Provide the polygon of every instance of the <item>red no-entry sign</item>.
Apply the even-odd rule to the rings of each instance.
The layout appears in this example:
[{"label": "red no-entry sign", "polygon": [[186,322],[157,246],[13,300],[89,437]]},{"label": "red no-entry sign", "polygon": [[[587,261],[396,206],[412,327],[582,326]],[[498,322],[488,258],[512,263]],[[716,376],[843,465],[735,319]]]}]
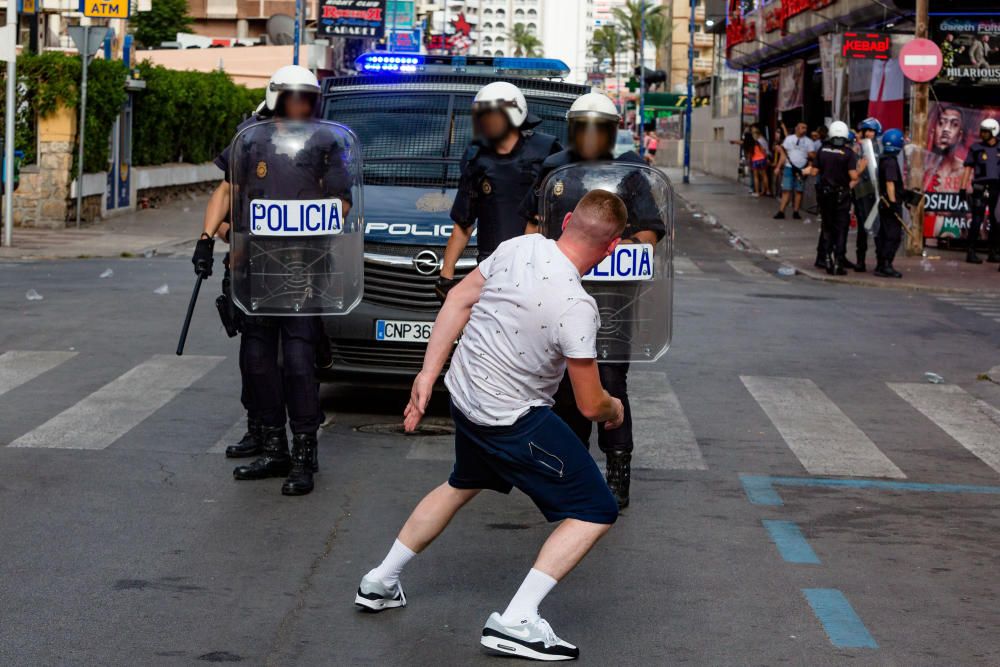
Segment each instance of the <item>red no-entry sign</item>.
[{"label": "red no-entry sign", "polygon": [[904,45],[900,51],[899,58],[900,67],[904,75],[912,81],[922,83],[930,81],[936,77],[942,68],[943,61],[941,49],[933,41],[926,39],[918,38],[910,41]]}]

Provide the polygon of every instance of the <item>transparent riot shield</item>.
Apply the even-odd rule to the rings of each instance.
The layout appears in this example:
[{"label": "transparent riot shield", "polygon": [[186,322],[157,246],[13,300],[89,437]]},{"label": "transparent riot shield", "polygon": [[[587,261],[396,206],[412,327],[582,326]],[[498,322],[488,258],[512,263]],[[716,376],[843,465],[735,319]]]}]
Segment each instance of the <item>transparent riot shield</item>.
[{"label": "transparent riot shield", "polygon": [[[875,203],[872,207],[866,219],[857,221],[870,233],[875,234],[878,230],[878,204],[881,194],[879,190],[879,182],[877,170],[878,164],[874,143],[871,139],[861,139],[862,156],[866,161],[866,169],[868,180],[865,184],[872,191],[867,196],[871,196]],[[855,196],[861,194],[855,191]]]},{"label": "transparent riot shield", "polygon": [[248,126],[235,137],[231,148],[229,180],[231,184],[231,260],[233,301],[248,315],[275,316],[338,315],[349,313],[361,300],[363,291],[363,218],[361,145],[352,131],[345,126],[321,120],[295,121],[276,119]]},{"label": "transparent riot shield", "polygon": [[659,359],[668,349],[672,332],[673,237],[674,233],[673,190],[667,179],[660,171],[642,164],[626,162],[590,162],[564,166],[551,172],[543,184],[539,204],[540,232],[550,238],[559,238],[565,218],[588,191],[599,189],[615,193],[626,203],[629,219],[622,239],[631,239],[641,231],[654,232],[655,242],[622,242],[613,253],[583,276],[585,288],[596,300],[602,318],[597,343],[598,360],[606,363],[649,362]]}]

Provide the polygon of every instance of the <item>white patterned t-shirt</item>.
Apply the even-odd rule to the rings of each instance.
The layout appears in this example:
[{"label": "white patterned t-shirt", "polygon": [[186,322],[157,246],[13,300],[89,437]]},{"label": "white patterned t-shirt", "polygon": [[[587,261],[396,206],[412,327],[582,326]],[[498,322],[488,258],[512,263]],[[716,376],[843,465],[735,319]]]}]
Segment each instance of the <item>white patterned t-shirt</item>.
[{"label": "white patterned t-shirt", "polygon": [[445,381],[455,405],[470,421],[482,425],[510,425],[534,406],[552,406],[554,394],[565,372],[567,358],[596,359],[596,337],[600,322],[596,302],[583,288],[579,272],[553,241],[538,234],[530,234],[506,241],[478,267],[485,279],[481,294],[455,351]]}]

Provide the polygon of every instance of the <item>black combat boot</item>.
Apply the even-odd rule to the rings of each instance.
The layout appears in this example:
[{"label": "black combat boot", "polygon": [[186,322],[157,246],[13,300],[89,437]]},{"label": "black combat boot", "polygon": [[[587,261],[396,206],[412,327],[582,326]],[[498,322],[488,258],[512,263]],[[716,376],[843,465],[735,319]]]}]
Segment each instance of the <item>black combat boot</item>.
[{"label": "black combat boot", "polygon": [[896,270],[890,260],[887,264],[886,269],[890,276],[894,278],[902,278],[903,274]]},{"label": "black combat boot", "polygon": [[248,465],[236,467],[233,472],[234,476],[237,480],[255,480],[287,476],[291,468],[291,461],[288,450],[287,437],[283,426],[278,428],[261,427],[262,455]]},{"label": "black combat boot", "polygon": [[835,263],[832,255],[828,254],[825,256],[825,260],[824,264],[826,273],[830,275],[834,275],[835,267]]},{"label": "black combat boot", "polygon": [[611,451],[607,453],[607,468],[606,475],[607,483],[618,504],[620,510],[624,509],[629,505],[630,477],[630,464],[632,456],[630,452]]},{"label": "black combat boot", "polygon": [[971,244],[967,251],[966,263],[975,264],[982,264],[983,260],[977,256],[974,248]]},{"label": "black combat boot", "polygon": [[313,474],[318,471],[318,458],[316,433],[310,434],[294,434],[291,449],[291,469],[281,489],[282,494],[291,496],[306,495],[314,489]]},{"label": "black combat boot", "polygon": [[840,258],[835,258],[833,266],[833,274],[839,276],[848,275],[848,266],[853,266],[847,259],[842,257]]},{"label": "black combat boot", "polygon": [[994,248],[991,248],[986,261],[989,263],[1000,263],[1000,251]]},{"label": "black combat boot", "polygon": [[860,273],[865,273],[867,270],[865,256],[862,255],[858,255],[857,260],[854,266],[854,271]]},{"label": "black combat boot", "polygon": [[248,417],[247,422],[247,431],[239,442],[226,448],[225,453],[226,458],[245,458],[259,455],[262,451],[261,428],[260,422],[254,419]]},{"label": "black combat boot", "polygon": [[883,260],[879,259],[873,273],[875,276],[884,277],[893,277],[888,268],[887,263]]},{"label": "black combat boot", "polygon": [[838,259],[838,261],[841,267],[847,270],[856,270],[857,266],[845,256]]}]

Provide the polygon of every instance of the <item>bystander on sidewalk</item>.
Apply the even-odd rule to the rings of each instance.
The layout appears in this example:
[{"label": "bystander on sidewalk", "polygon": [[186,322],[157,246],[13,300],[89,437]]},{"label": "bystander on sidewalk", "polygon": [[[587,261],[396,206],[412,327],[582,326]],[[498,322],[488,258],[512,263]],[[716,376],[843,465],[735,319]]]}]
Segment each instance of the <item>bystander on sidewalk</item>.
[{"label": "bystander on sidewalk", "polygon": [[[713,220],[742,242],[738,246],[746,247],[748,252],[764,254],[779,264],[793,267],[797,272],[813,278],[835,282],[920,290],[1000,292],[1000,275],[995,264],[972,265],[964,262],[965,255],[963,251],[927,248],[922,257],[908,257],[900,253],[894,264],[903,275],[902,279],[879,278],[869,273],[850,272],[847,276],[831,276],[814,266],[820,223],[819,216],[812,207],[802,206],[802,220],[789,219],[775,220],[776,199],[751,197],[745,184],[692,170],[690,184],[682,184],[682,169],[668,167],[663,171],[668,175],[678,197],[704,214],[703,220]],[[848,242],[849,256],[854,252],[856,231],[852,228]]]}]

